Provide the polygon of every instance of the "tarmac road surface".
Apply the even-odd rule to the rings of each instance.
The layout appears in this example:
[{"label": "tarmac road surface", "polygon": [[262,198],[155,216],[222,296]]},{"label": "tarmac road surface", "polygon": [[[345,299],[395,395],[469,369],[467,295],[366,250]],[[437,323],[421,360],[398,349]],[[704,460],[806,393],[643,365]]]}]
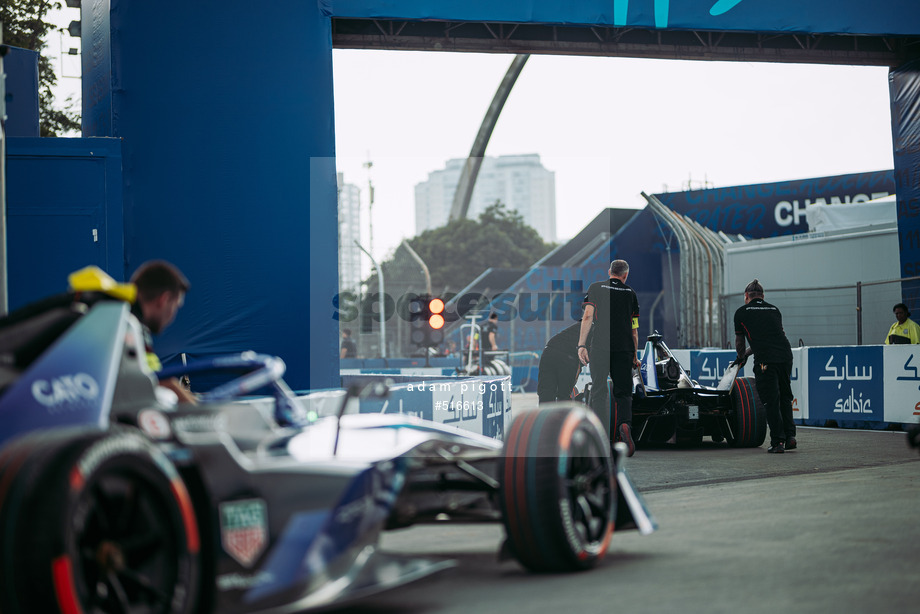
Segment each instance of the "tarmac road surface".
[{"label": "tarmac road surface", "polygon": [[[767,455],[765,447],[739,450],[709,443],[698,449],[679,449],[667,446],[639,450],[627,467],[659,525],[659,531],[643,538],[634,531],[615,534],[607,558],[594,570],[574,574],[548,575],[528,573],[514,560],[498,561],[497,554],[504,532],[499,525],[420,526],[384,535],[385,549],[454,559],[458,566],[433,577],[353,604],[346,610],[368,614],[401,613],[513,614],[534,613],[694,613],[897,613],[918,611],[920,600],[920,454],[907,446],[904,433],[799,428],[799,449],[780,455]],[[514,409],[532,405],[532,399],[513,396]]]}]

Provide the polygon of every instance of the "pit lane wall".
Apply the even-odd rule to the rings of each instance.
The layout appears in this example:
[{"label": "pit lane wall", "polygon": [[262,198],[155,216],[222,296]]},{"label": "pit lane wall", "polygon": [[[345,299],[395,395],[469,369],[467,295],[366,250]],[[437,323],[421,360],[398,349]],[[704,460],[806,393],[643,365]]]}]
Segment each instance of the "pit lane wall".
[{"label": "pit lane wall", "polygon": [[[793,349],[792,387],[794,395],[793,409],[796,422],[804,425],[883,429],[895,424],[910,424],[920,422],[920,346],[906,345],[888,345],[855,346],[798,347]],[[675,357],[685,368],[689,365],[690,377],[701,385],[715,387],[735,355],[734,350],[673,350]],[[750,359],[738,376],[753,376],[753,363]]]},{"label": "pit lane wall", "polygon": [[512,422],[510,376],[451,377],[435,375],[404,375],[389,373],[342,373],[342,389],[318,390],[299,396],[308,410],[320,416],[337,415],[345,393],[344,389],[354,384],[359,385],[384,378],[391,380],[388,398],[354,399],[346,412],[367,414],[380,413],[412,416],[501,440]]}]

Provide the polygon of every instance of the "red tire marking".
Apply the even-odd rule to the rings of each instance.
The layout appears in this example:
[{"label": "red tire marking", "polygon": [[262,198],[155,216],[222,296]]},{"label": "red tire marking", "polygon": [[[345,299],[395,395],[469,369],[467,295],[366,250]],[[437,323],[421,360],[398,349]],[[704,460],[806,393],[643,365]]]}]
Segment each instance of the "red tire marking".
[{"label": "red tire marking", "polygon": [[79,470],[78,466],[74,466],[70,473],[69,477],[69,481],[70,487],[72,491],[81,491],[85,483],[84,477]]},{"label": "red tire marking", "polygon": [[185,526],[188,550],[193,554],[198,554],[200,547],[200,538],[192,504],[188,492],[177,476],[170,483],[170,488],[180,507],[183,522]]},{"label": "red tire marking", "polygon": [[526,544],[531,554],[536,558],[539,553],[534,551],[532,542],[523,537],[532,533],[532,523],[527,502],[527,478],[526,474],[527,464],[527,451],[531,438],[531,432],[540,414],[540,411],[534,411],[527,418],[522,426],[518,447],[522,448],[523,454],[521,458],[516,457],[515,477],[514,482],[516,486],[515,492],[516,508],[520,525],[519,529],[520,533],[519,540],[521,544]]},{"label": "red tire marking", "polygon": [[746,442],[748,434],[748,424],[750,421],[748,417],[749,411],[749,401],[747,397],[749,390],[746,382],[742,379],[738,383],[740,418],[741,423],[740,426],[738,439],[740,443]]},{"label": "red tire marking", "polygon": [[525,544],[521,525],[523,521],[517,517],[525,509],[513,504],[517,497],[518,491],[523,489],[523,484],[519,484],[515,479],[515,475],[518,471],[519,458],[522,438],[526,441],[526,436],[521,435],[525,428],[529,432],[536,415],[536,410],[523,419],[513,423],[509,436],[508,452],[505,459],[504,477],[505,491],[505,506],[509,531],[514,534],[510,536],[514,544]]},{"label": "red tire marking", "polygon": [[569,446],[572,435],[581,420],[581,414],[572,412],[566,419],[561,428],[558,442],[561,451],[569,452]]},{"label": "red tire marking", "polygon": [[62,614],[83,614],[83,611],[78,601],[76,591],[71,562],[67,555],[62,555],[52,561],[52,576],[55,593],[58,605]]}]

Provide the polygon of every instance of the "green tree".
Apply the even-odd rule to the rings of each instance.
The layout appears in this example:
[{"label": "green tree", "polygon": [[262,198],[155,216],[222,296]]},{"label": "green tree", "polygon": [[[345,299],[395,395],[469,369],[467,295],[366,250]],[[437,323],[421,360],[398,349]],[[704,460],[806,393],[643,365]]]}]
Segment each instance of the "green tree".
[{"label": "green tree", "polygon": [[64,133],[81,130],[80,115],[73,107],[75,102],[70,98],[65,101],[62,108],[55,108],[53,90],[57,83],[57,77],[53,69],[51,60],[42,54],[46,44],[46,38],[50,33],[61,31],[55,25],[44,20],[52,9],[61,9],[61,3],[47,0],[3,0],[0,4],[0,23],[3,29],[3,43],[9,45],[39,52],[39,106],[40,136],[57,136]]},{"label": "green tree", "polygon": [[459,291],[489,268],[527,268],[551,250],[553,245],[543,241],[535,229],[527,225],[517,211],[508,209],[498,200],[486,209],[477,220],[462,219],[453,221],[439,228],[428,230],[408,241],[411,246],[427,264],[431,275],[432,287],[436,293],[444,289]]}]

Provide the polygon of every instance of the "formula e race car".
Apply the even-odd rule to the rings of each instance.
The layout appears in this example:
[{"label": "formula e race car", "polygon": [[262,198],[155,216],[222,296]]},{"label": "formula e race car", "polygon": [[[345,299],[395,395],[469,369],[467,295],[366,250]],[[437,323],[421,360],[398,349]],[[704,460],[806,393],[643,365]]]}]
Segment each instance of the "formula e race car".
[{"label": "formula e race car", "polygon": [[[500,549],[536,573],[590,569],[604,557],[615,528],[635,528],[646,534],[656,527],[624,469],[622,443],[615,457],[595,415],[575,402],[517,414],[503,442],[409,416],[354,413],[355,397],[386,394],[381,382],[343,391],[338,415],[312,416],[280,378],[285,368],[281,359],[250,353],[180,366],[182,374],[205,369],[230,369],[234,378],[199,396],[200,404],[176,404],[145,365],[142,326],[104,277],[102,282],[26,307],[0,320],[0,610],[3,614],[80,613],[298,612],[331,607],[412,581],[451,566],[453,562],[381,551],[380,532],[420,523],[503,522],[507,539]],[[253,391],[272,391],[252,403]]]},{"label": "formula e race car", "polygon": [[715,388],[701,386],[690,378],[663,340],[662,335],[656,333],[649,336],[644,351],[640,370],[634,371],[633,418],[633,435],[637,443],[676,443],[682,445],[697,445],[708,435],[715,442],[727,441],[732,447],[760,447],[766,438],[766,414],[751,377],[737,378],[740,365],[733,361]]}]

